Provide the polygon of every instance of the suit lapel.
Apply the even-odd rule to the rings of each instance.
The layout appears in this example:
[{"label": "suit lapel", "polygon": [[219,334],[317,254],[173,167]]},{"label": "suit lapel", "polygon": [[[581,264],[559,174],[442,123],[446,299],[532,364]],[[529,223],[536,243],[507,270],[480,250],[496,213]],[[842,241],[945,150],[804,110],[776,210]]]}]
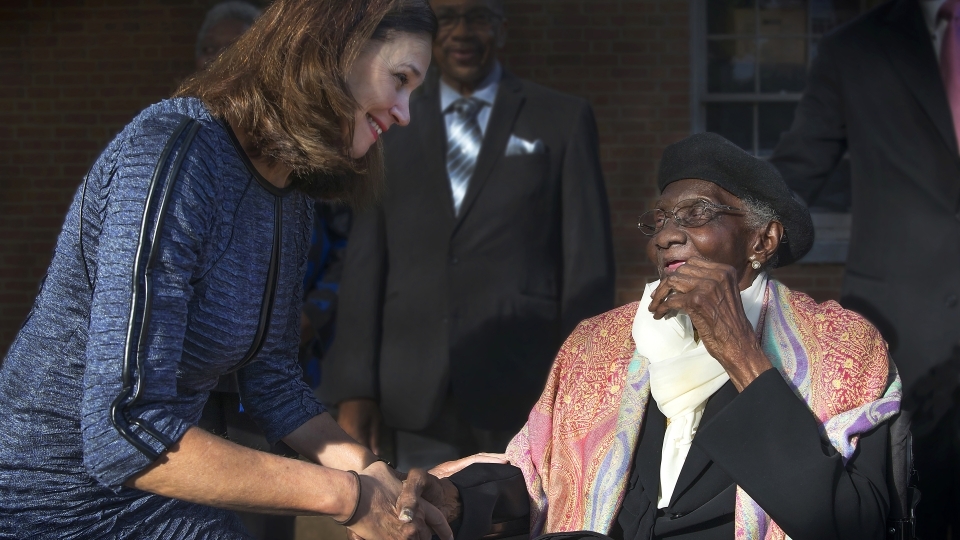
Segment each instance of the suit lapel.
[{"label": "suit lapel", "polygon": [[663,442],[665,434],[666,419],[651,395],[648,401],[647,411],[643,423],[643,432],[636,453],[635,461],[639,471],[639,479],[652,504],[656,507],[660,489],[660,468]]},{"label": "suit lapel", "polygon": [[457,227],[463,221],[488,179],[496,164],[503,157],[517,115],[524,101],[521,81],[517,78],[504,71],[498,90],[478,157],[474,173],[470,180],[457,222]]},{"label": "suit lapel", "polygon": [[[682,467],[670,503],[671,507],[677,500],[696,480],[712,460],[694,443],[691,447]],[[732,382],[728,382],[709,398],[699,425],[703,426],[714,416],[736,397],[737,392]]]},{"label": "suit lapel", "polygon": [[439,77],[433,76],[426,80],[419,95],[411,105],[411,115],[417,125],[422,152],[425,159],[426,177],[424,181],[434,185],[433,191],[440,194],[444,211],[452,222],[455,218],[453,209],[452,194],[448,174],[446,168],[446,129],[443,116],[440,109],[439,90]]},{"label": "suit lapel", "polygon": [[891,61],[906,85],[916,97],[919,103],[935,126],[953,156],[958,155],[958,148],[945,89],[940,74],[939,68],[919,4],[916,0],[900,0],[887,16],[886,39],[881,40]]}]

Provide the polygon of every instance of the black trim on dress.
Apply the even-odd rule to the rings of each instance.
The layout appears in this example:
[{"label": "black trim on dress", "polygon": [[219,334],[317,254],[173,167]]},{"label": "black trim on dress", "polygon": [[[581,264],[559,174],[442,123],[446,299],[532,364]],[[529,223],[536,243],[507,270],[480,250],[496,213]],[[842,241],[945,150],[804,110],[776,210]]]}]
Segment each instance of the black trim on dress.
[{"label": "black trim on dress", "polygon": [[[145,334],[150,321],[152,269],[155,263],[159,247],[159,236],[169,201],[184,158],[200,126],[194,119],[188,117],[183,119],[174,131],[162,151],[149,184],[134,263],[131,306],[124,351],[121,392],[111,404],[110,413],[111,421],[120,434],[135,447],[154,461],[161,455],[131,429],[131,424],[138,427],[168,449],[174,442],[138,417],[131,418],[129,410],[140,397],[143,384],[143,354],[145,347]],[[180,145],[181,149],[174,162],[168,169],[155,219],[156,223],[152,240],[148,236],[148,229],[162,170],[181,135],[189,126],[189,130]],[[149,253],[145,253],[149,242]],[[138,318],[141,324],[136,324]]]}]

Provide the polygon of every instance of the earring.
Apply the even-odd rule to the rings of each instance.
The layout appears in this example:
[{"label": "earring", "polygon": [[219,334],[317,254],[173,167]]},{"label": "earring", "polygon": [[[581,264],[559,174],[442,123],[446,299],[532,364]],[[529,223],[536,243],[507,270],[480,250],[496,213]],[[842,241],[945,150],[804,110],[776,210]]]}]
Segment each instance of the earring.
[{"label": "earring", "polygon": [[749,257],[749,260],[753,262],[751,262],[751,267],[756,270],[758,270],[761,268],[762,264],[761,262],[756,260],[756,257],[757,256],[753,255]]}]

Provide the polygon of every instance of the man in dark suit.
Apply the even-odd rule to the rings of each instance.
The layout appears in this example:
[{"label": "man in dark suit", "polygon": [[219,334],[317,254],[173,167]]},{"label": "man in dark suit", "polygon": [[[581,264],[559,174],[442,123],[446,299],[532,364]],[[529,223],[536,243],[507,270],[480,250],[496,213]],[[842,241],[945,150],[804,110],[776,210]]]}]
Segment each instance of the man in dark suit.
[{"label": "man in dark suit", "polygon": [[502,4],[495,0],[435,0],[432,4],[441,26],[433,49],[438,69],[411,100],[411,125],[401,131],[384,135],[388,189],[381,206],[358,216],[350,241],[341,292],[337,339],[324,367],[321,395],[326,401],[339,404],[339,422],[349,433],[378,451],[377,414],[396,431],[397,456],[401,466],[427,466],[478,451],[502,451],[543,388],[548,369],[564,338],[579,321],[613,307],[614,273],[608,206],[598,155],[598,135],[589,103],[517,78],[503,70],[496,57],[506,38]]},{"label": "man in dark suit", "polygon": [[[960,161],[956,121],[946,89],[960,85],[960,71],[947,71],[946,61],[957,54],[953,17],[937,17],[957,2],[938,0],[896,0],[882,5],[822,40],[791,130],[783,135],[772,159],[792,189],[812,203],[845,153],[849,154],[852,176],[852,231],[841,302],[844,306],[862,313],[880,329],[888,341],[908,395],[916,396],[914,409],[927,410],[930,402],[924,376],[935,366],[948,360],[960,334]],[[936,436],[925,438],[915,430],[916,460],[923,500],[918,521],[922,538],[946,538],[947,521],[952,518],[956,535],[958,525],[956,433],[948,433],[949,447],[934,448],[946,439]],[[960,111],[960,103],[953,103],[953,111]],[[915,428],[923,417],[914,417]]]}]

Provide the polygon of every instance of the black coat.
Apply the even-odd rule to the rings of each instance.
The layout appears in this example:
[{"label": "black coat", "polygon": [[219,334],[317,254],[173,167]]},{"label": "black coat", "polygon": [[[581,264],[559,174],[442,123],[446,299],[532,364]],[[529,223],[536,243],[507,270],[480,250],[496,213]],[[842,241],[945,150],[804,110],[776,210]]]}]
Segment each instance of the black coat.
[{"label": "black coat", "polygon": [[[387,423],[399,429],[418,430],[430,425],[450,390],[468,423],[481,428],[506,430],[518,428],[543,388],[548,369],[564,338],[581,320],[610,309],[613,305],[614,273],[608,204],[598,154],[598,137],[592,111],[588,102],[503,74],[475,169],[459,215],[455,217],[445,162],[446,136],[439,101],[439,84],[435,73],[411,99],[411,124],[383,135],[388,188],[382,205],[358,216],[349,241],[334,346],[324,365],[322,396],[330,402],[359,397],[378,398]],[[510,135],[543,143],[541,152],[506,156]]]},{"label": "black coat", "polygon": [[808,201],[814,200],[846,150],[849,154],[852,178],[852,230],[841,304],[863,314],[880,329],[889,344],[906,388],[934,365],[947,360],[960,329],[960,156],[944,86],[918,0],[898,0],[882,5],[822,40],[791,130],[783,136],[771,160],[780,169],[789,185]]},{"label": "black coat", "polygon": [[[821,439],[815,416],[793,392],[777,370],[764,372],[739,395],[730,381],[711,397],[680,473],[670,505],[658,512],[659,474],[666,420],[654,400],[650,399],[635,454],[626,493],[609,535],[616,540],[650,540],[656,538],[687,540],[733,540],[736,485],[742,487],[793,540],[879,540],[884,538],[891,491],[886,477],[890,427],[886,422],[860,437],[857,450],[847,464],[830,444]],[[477,464],[450,477],[460,492],[463,516],[457,523],[456,540],[473,540],[483,536],[498,523],[514,528],[529,511],[529,501],[520,470],[510,465]]]}]

